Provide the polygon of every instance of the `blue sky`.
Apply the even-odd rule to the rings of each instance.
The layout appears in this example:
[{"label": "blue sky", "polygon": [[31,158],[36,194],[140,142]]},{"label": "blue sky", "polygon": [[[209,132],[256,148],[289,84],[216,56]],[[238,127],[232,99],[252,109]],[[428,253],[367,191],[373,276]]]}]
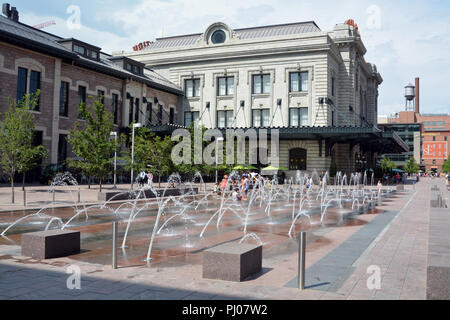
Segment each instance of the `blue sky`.
[{"label": "blue sky", "polygon": [[[44,30],[65,37],[74,37],[99,46],[106,52],[121,50],[130,51],[133,45],[144,40],[153,40],[158,37],[190,33],[201,33],[213,22],[222,21],[234,28],[314,20],[323,31],[331,31],[335,25],[351,18],[358,23],[363,41],[367,48],[366,61],[376,64],[384,79],[380,89],[379,106],[381,115],[403,110],[405,102],[403,96],[404,87],[417,76],[421,78],[421,113],[450,113],[450,33],[450,0],[385,0],[381,1],[353,0],[327,1],[313,0],[294,1],[290,0],[229,0],[223,1],[201,0],[148,0],[128,1],[124,0],[70,1],[48,1],[10,0],[11,5],[16,6],[19,10],[22,22],[33,25],[54,19],[57,24]],[[69,29],[66,22],[71,15],[67,10],[73,4],[80,8],[81,29]]]}]

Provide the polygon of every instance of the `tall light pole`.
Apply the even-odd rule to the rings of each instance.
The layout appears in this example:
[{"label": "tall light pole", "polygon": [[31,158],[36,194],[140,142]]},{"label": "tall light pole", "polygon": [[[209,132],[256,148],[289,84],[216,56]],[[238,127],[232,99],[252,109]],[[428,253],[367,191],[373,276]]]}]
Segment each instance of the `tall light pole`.
[{"label": "tall light pole", "polygon": [[114,164],[114,189],[117,189],[117,139],[118,135],[117,132],[112,132],[111,131],[110,136],[115,138],[115,147]]},{"label": "tall light pole", "polygon": [[223,142],[225,140],[221,137],[219,137],[218,139],[217,137],[216,144],[216,185],[218,182],[218,172],[217,167],[218,163],[219,147],[219,142]]},{"label": "tall light pole", "polygon": [[133,170],[134,162],[134,152],[135,134],[135,128],[141,128],[142,126],[142,124],[138,123],[134,124],[133,123],[132,136],[132,154],[131,171],[131,190],[133,190],[134,178],[134,168]]}]

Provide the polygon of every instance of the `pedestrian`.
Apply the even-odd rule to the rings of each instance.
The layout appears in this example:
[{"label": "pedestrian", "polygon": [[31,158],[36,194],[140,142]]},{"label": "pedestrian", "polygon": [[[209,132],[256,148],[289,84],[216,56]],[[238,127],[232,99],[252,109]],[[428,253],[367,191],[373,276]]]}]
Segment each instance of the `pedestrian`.
[{"label": "pedestrian", "polygon": [[378,182],[377,188],[378,186],[378,191],[381,192],[382,187],[382,183],[380,179]]},{"label": "pedestrian", "polygon": [[225,175],[221,183],[221,188],[223,195],[225,194],[225,190],[228,182],[228,175]]},{"label": "pedestrian", "polygon": [[248,177],[246,176],[245,180],[244,181],[244,196],[245,198],[243,199],[247,200],[248,190],[249,192],[250,186],[250,181]]},{"label": "pedestrian", "polygon": [[152,173],[150,172],[148,172],[147,176],[148,182],[147,180],[148,186],[152,186],[153,185],[153,181],[154,177]]}]

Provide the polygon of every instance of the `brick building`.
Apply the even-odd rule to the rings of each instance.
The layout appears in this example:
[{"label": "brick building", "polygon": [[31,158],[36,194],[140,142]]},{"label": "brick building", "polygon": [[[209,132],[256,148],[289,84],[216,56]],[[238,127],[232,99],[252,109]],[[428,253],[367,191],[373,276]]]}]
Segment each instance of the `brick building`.
[{"label": "brick building", "polygon": [[61,164],[66,158],[71,156],[70,146],[66,141],[69,131],[79,119],[78,106],[81,101],[91,104],[102,95],[106,108],[114,116],[115,131],[123,131],[132,122],[140,122],[145,125],[158,124],[175,124],[183,120],[180,110],[182,90],[143,64],[126,57],[115,57],[102,52],[100,48],[76,39],[65,39],[37,29],[19,22],[19,14],[15,8],[9,9],[9,5],[3,5],[4,16],[0,16],[0,117],[9,106],[8,100],[21,99],[24,94],[34,92],[39,89],[41,94],[38,108],[34,111],[36,122],[36,143],[41,144],[49,150],[49,157],[43,160],[43,165],[52,165]]},{"label": "brick building", "polygon": [[416,77],[415,85],[414,110],[399,112],[393,117],[388,119],[389,126],[400,127],[407,127],[420,124],[420,145],[415,144],[414,154],[421,154],[418,160],[416,155],[415,157],[418,163],[420,163],[423,170],[428,171],[441,172],[443,164],[450,157],[450,115],[446,114],[420,114],[420,79]]}]

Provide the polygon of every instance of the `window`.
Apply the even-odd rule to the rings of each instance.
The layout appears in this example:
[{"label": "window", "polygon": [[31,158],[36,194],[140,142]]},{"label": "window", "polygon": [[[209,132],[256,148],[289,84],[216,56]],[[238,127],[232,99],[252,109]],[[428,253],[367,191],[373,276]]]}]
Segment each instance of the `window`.
[{"label": "window", "polygon": [[27,92],[27,78],[28,70],[23,68],[18,67],[18,73],[17,92],[17,101],[20,101],[24,96]]},{"label": "window", "polygon": [[139,123],[139,119],[140,105],[140,100],[137,98],[135,102],[135,106],[134,115],[135,113],[134,119],[135,123]]},{"label": "window", "polygon": [[192,122],[196,122],[199,121],[199,112],[185,112],[184,121],[185,128],[190,126]]},{"label": "window", "polygon": [[336,78],[332,77],[332,93],[331,91],[332,96],[335,96],[335,79]]},{"label": "window", "polygon": [[74,44],[73,47],[73,51],[82,55],[86,55],[86,50],[85,48]]},{"label": "window", "polygon": [[59,112],[60,116],[68,117],[69,99],[69,83],[65,82],[61,82],[60,93],[60,110]]},{"label": "window", "polygon": [[335,125],[335,113],[336,112],[332,111],[332,116],[331,114],[332,120],[332,127],[336,126]]},{"label": "window", "polygon": [[233,115],[233,111],[218,111],[217,114],[217,127],[220,128],[230,128],[233,124],[234,120]]},{"label": "window", "polygon": [[[79,86],[78,91],[78,105],[80,105],[86,103],[86,87],[82,86]],[[78,118],[81,119],[81,115],[79,111],[78,114]]]},{"label": "window", "polygon": [[433,141],[436,141],[436,136],[433,136]]},{"label": "window", "polygon": [[98,60],[98,52],[88,49],[87,50],[87,55],[90,59],[91,58]]},{"label": "window", "polygon": [[151,103],[147,103],[147,116],[148,124],[152,124],[153,118],[153,104]]},{"label": "window", "polygon": [[133,73],[137,74],[141,74],[141,68],[139,66],[133,65]]},{"label": "window", "polygon": [[307,170],[307,150],[298,148],[290,150],[289,155],[289,169],[292,170],[303,170],[301,171]]},{"label": "window", "polygon": [[158,116],[158,123],[161,124],[162,124],[163,120],[163,106],[161,105],[159,105]]},{"label": "window", "polygon": [[270,92],[271,86],[270,81],[270,77],[269,73],[264,75],[253,75],[253,94],[269,94]]},{"label": "window", "polygon": [[119,98],[118,94],[114,94],[113,92],[112,97],[112,106],[113,112],[114,124],[116,125],[118,124],[118,120],[119,102]]},{"label": "window", "polygon": [[[36,94],[39,89],[40,91],[41,74],[40,72],[31,70],[30,77],[30,94]],[[34,111],[39,111],[40,107],[40,96],[37,100],[37,103],[34,109]]]},{"label": "window", "polygon": [[218,79],[218,96],[224,96],[233,95],[234,93],[234,77],[221,77],[219,78]]},{"label": "window", "polygon": [[289,111],[289,126],[294,127],[305,126],[309,126],[308,108],[291,108]]},{"label": "window", "polygon": [[67,135],[61,134],[59,135],[58,148],[58,163],[60,164],[65,161],[67,160]]},{"label": "window", "polygon": [[187,79],[189,80],[185,80],[185,93],[186,97],[190,98],[195,97],[200,97],[200,79]]},{"label": "window", "polygon": [[128,63],[126,63],[126,67],[125,67],[127,71],[130,71],[131,73],[132,69],[132,65]]},{"label": "window", "polygon": [[292,72],[294,73],[290,73],[290,92],[301,92],[308,91],[308,72]]},{"label": "window", "polygon": [[130,125],[133,121],[133,112],[134,104],[134,100],[135,99],[131,98],[129,100],[129,116],[128,114],[129,118],[128,117],[129,121],[129,123]]},{"label": "window", "polygon": [[224,43],[226,39],[226,35],[224,31],[222,30],[216,30],[212,35],[211,40],[213,44],[217,44]]},{"label": "window", "polygon": [[175,117],[175,113],[173,108],[170,108],[169,113],[169,124],[174,124]]},{"label": "window", "polygon": [[270,109],[262,109],[260,110],[252,110],[252,119],[253,127],[257,128],[262,127],[269,127],[270,125]]},{"label": "window", "polygon": [[448,137],[446,135],[444,138],[444,141],[448,141]]},{"label": "window", "polygon": [[98,89],[98,94],[97,92],[98,98],[99,98],[101,103],[104,105],[105,101],[105,91],[99,90]]}]

